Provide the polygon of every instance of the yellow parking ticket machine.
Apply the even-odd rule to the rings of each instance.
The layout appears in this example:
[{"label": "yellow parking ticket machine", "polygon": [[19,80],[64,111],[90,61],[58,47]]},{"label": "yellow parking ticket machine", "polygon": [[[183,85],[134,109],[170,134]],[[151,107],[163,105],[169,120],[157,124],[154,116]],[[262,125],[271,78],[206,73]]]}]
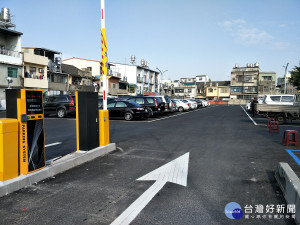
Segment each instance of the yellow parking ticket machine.
[{"label": "yellow parking ticket machine", "polygon": [[45,167],[46,163],[45,158],[45,148],[44,125],[43,97],[43,93],[41,90],[29,89],[6,89],[6,118],[14,118],[18,119],[19,125],[19,170],[20,174],[27,174],[41,169]]}]

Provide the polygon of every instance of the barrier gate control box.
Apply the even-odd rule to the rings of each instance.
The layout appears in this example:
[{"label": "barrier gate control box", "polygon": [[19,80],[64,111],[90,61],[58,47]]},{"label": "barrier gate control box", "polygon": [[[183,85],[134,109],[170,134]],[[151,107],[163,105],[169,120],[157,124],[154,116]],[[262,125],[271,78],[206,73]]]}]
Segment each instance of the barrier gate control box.
[{"label": "barrier gate control box", "polygon": [[99,121],[98,114],[99,116],[98,109],[98,92],[81,92],[75,91],[76,101],[76,126],[77,146],[77,150],[83,150],[87,151],[99,147]]},{"label": "barrier gate control box", "polygon": [[20,174],[27,174],[36,171],[45,167],[46,166],[45,153],[44,120],[43,99],[43,93],[41,90],[31,89],[6,89],[6,118],[14,118],[18,119],[19,125],[19,164]]}]

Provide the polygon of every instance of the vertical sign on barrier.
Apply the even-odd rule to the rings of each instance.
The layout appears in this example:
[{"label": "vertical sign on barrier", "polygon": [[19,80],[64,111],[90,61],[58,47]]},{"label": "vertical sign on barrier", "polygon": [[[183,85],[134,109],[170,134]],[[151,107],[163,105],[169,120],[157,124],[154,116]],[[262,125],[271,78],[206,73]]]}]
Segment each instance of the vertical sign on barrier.
[{"label": "vertical sign on barrier", "polygon": [[27,174],[36,171],[45,167],[46,166],[45,153],[44,121],[43,100],[43,93],[41,90],[29,89],[6,89],[6,100],[7,104],[6,117],[9,118],[14,118],[18,119],[19,123],[19,162],[20,174]]}]

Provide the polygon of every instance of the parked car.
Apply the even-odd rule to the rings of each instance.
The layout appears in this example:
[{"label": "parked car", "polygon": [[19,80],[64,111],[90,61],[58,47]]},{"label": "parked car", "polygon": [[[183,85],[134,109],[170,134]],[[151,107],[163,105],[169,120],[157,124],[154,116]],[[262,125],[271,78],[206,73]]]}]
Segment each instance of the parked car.
[{"label": "parked car", "polygon": [[[103,97],[99,97],[101,98],[98,98],[98,109],[103,109]],[[109,104],[113,102],[115,102],[121,99],[117,98],[114,98],[108,97],[107,100],[107,104]]]},{"label": "parked car", "polygon": [[202,107],[206,107],[210,105],[210,103],[208,101],[204,100],[200,100],[202,103]]},{"label": "parked car", "polygon": [[180,101],[186,104],[189,108],[189,110],[192,110],[193,108],[191,103],[186,100],[182,100],[182,98]]},{"label": "parked car", "polygon": [[147,117],[148,112],[146,112],[144,108],[140,105],[134,102],[130,101],[115,101],[117,102],[113,102],[107,105],[107,107],[109,111],[109,117],[112,118],[123,118],[128,121],[132,120],[135,118],[143,118]]},{"label": "parked car", "polygon": [[197,108],[202,108],[202,101],[201,101],[198,99],[193,99],[197,104]]},{"label": "parked car", "polygon": [[245,107],[247,111],[250,111],[251,109],[251,101],[247,102],[247,103]]},{"label": "parked car", "polygon": [[126,100],[131,101],[132,101],[137,103],[144,107],[146,112],[148,112],[148,117],[159,115],[161,113],[161,109],[158,102],[158,99],[154,97],[150,96],[133,96],[131,97]]},{"label": "parked car", "polygon": [[73,95],[57,95],[55,96],[46,96],[44,99],[44,115],[55,114],[57,115],[57,117],[61,118],[65,117],[69,115],[76,115],[75,96]]},{"label": "parked car", "polygon": [[189,105],[186,103],[180,100],[176,99],[172,100],[175,101],[176,105],[178,111],[181,112],[189,110]]},{"label": "parked car", "polygon": [[194,101],[190,101],[192,100],[185,99],[190,105],[191,103],[191,109],[196,109],[197,107],[197,103]]},{"label": "parked car", "polygon": [[172,104],[172,112],[178,111],[178,109],[175,101],[173,99],[171,100]]},{"label": "parked car", "polygon": [[[154,96],[160,99],[162,103],[163,101],[164,105],[164,110],[162,112],[166,113],[168,112],[172,112],[173,110],[173,104],[169,98],[168,96]],[[163,107],[163,104],[162,105]]]}]

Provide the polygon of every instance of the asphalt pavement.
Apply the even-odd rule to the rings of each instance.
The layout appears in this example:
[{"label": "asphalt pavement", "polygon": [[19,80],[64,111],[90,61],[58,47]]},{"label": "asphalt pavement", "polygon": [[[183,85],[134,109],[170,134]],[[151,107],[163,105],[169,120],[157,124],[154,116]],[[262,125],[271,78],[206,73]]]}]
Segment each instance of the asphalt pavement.
[{"label": "asphalt pavement", "polygon": [[[278,162],[288,162],[298,174],[299,166],[286,151],[281,143],[284,127],[280,127],[280,133],[269,133],[262,118],[256,126],[249,118],[240,106],[211,106],[211,107],[171,117],[162,118],[158,120],[126,122],[117,120],[111,121],[110,126],[111,141],[117,144],[118,150],[113,153],[97,159],[34,185],[0,198],[0,217],[3,224],[110,224],[153,184],[153,181],[136,181],[142,176],[175,159],[189,152],[189,159],[187,183],[186,187],[171,183],[167,183],[155,196],[145,208],[137,215],[132,224],[269,224],[294,224],[293,220],[287,219],[271,219],[255,218],[232,220],[226,217],[224,211],[226,204],[236,201],[244,210],[245,206],[286,204],[274,177],[274,173]],[[56,120],[50,118],[45,120],[46,135],[46,144],[58,142],[62,143],[55,146],[47,147],[46,151],[55,152],[52,157],[64,149],[63,144],[72,149],[69,143],[74,142],[74,126],[75,122],[72,118],[60,120],[55,135],[51,133]],[[259,215],[254,213],[249,215]]]}]

